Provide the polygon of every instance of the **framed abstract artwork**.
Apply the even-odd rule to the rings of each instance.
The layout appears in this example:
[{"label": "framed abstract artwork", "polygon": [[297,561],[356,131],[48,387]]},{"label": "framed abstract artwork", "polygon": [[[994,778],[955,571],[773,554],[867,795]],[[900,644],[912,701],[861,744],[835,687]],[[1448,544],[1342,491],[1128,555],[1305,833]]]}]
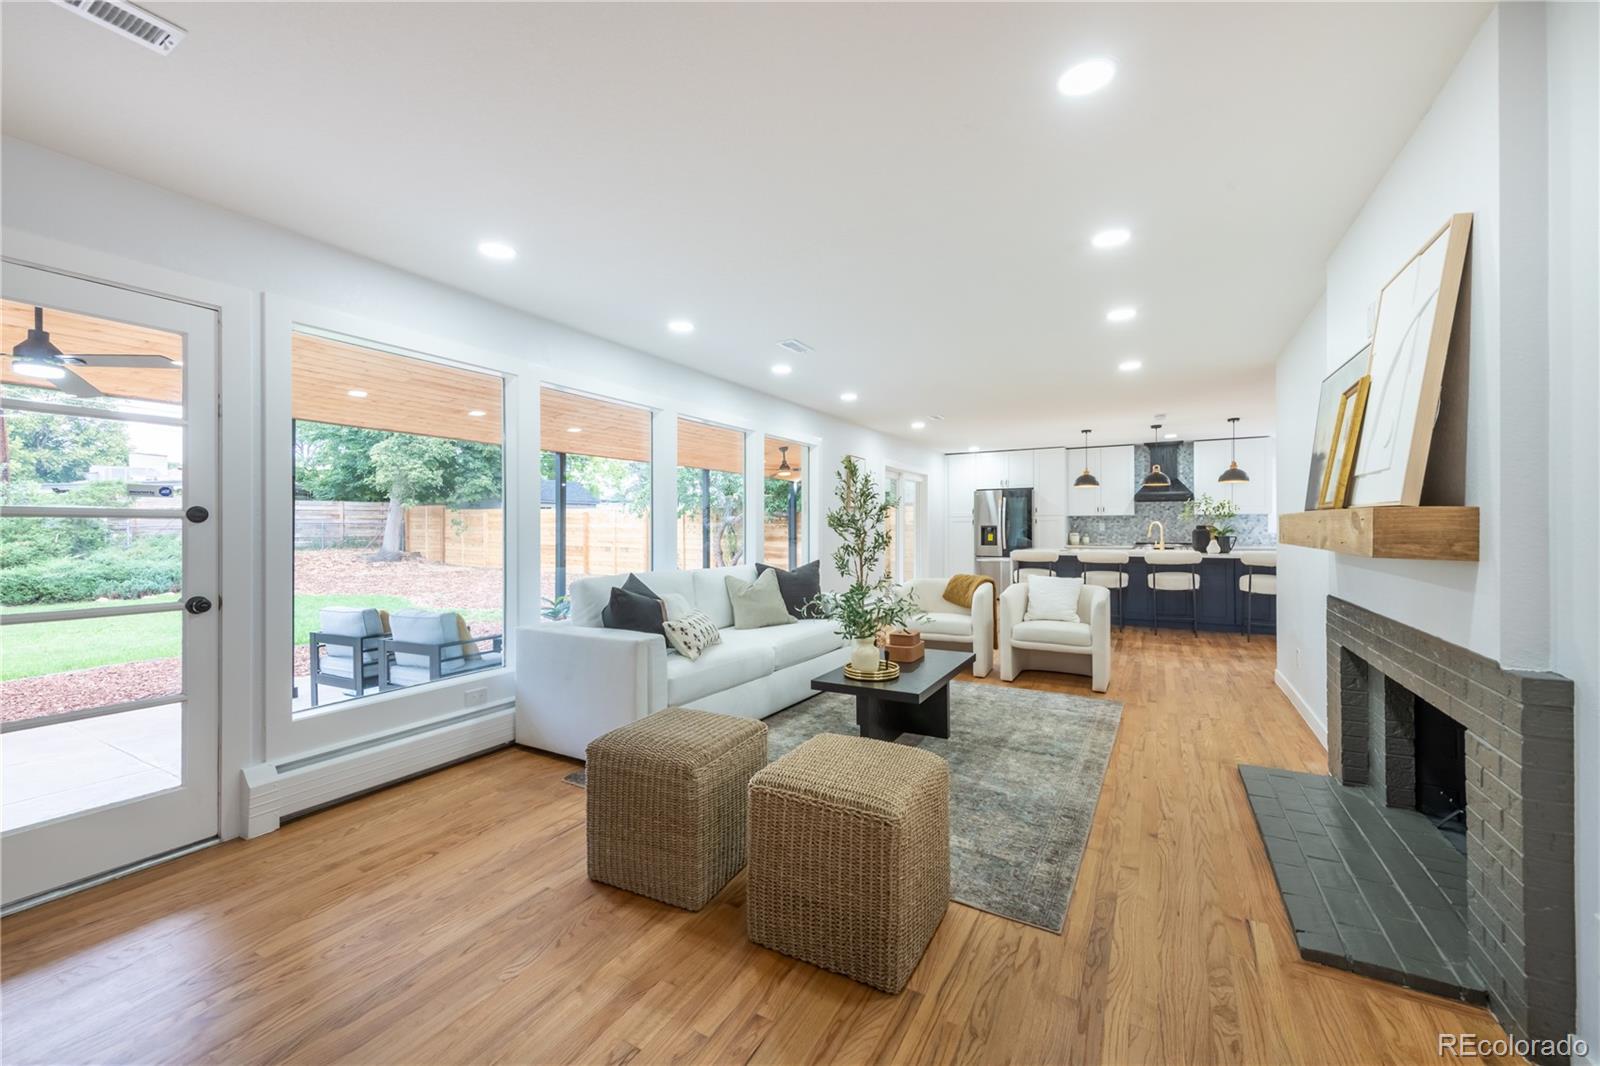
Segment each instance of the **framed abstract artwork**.
[{"label": "framed abstract artwork", "polygon": [[1381,290],[1371,344],[1370,385],[1350,489],[1350,506],[1419,505],[1435,419],[1438,412],[1443,374],[1466,261],[1473,215],[1461,212],[1435,233]]},{"label": "framed abstract artwork", "polygon": [[1351,387],[1367,375],[1371,354],[1370,342],[1324,379],[1321,386],[1305,500],[1305,511],[1316,510],[1321,506],[1322,490],[1333,449],[1338,413],[1344,397]]},{"label": "framed abstract artwork", "polygon": [[1344,508],[1348,499],[1350,480],[1357,452],[1371,380],[1369,375],[1364,375],[1342,394],[1333,421],[1334,429],[1318,497],[1318,508]]}]

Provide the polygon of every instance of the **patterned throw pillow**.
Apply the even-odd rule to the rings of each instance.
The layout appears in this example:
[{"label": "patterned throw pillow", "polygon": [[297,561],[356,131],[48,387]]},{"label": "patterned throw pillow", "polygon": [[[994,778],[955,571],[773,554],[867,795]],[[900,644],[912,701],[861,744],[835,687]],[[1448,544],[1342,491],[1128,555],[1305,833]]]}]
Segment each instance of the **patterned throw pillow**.
[{"label": "patterned throw pillow", "polygon": [[691,661],[697,660],[708,646],[720,643],[720,633],[714,622],[703,612],[693,611],[682,617],[663,622],[663,631],[667,640],[678,653]]}]

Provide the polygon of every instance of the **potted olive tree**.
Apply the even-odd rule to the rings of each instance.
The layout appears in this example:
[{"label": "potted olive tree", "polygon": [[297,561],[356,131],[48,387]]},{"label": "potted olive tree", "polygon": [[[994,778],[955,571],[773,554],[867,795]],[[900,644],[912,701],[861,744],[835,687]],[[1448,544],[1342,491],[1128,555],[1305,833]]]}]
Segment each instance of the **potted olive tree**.
[{"label": "potted olive tree", "polygon": [[853,669],[866,673],[877,669],[881,660],[876,638],[884,627],[905,625],[923,616],[910,592],[896,587],[891,575],[874,576],[890,544],[886,518],[897,503],[889,493],[879,493],[875,479],[850,455],[841,461],[835,492],[838,505],[826,514],[827,525],[841,541],[832,558],[839,575],[851,582],[843,592],[824,592],[813,602],[816,613],[834,622],[840,635],[852,641],[850,664]]}]

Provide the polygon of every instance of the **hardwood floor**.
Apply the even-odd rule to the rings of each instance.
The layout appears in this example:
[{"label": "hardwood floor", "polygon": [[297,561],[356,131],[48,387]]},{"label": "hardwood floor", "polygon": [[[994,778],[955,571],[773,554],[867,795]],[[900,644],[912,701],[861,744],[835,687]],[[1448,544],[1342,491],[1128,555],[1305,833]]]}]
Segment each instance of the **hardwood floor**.
[{"label": "hardwood floor", "polygon": [[[742,874],[703,912],[690,915],[585,879],[582,791],[562,781],[572,763],[511,748],[300,820],[258,840],[233,842],[7,919],[0,930],[4,1062],[601,1062],[1433,1063],[1440,1031],[1504,1036],[1487,1012],[1300,961],[1234,766],[1241,761],[1314,771],[1325,764],[1321,747],[1272,683],[1273,640],[1130,630],[1117,633],[1111,698],[1124,702],[1124,717],[1063,935],[1054,935],[953,904],[905,993],[891,997],[756,947],[744,938]],[[1029,672],[1017,684],[1090,695],[1085,678]]]}]

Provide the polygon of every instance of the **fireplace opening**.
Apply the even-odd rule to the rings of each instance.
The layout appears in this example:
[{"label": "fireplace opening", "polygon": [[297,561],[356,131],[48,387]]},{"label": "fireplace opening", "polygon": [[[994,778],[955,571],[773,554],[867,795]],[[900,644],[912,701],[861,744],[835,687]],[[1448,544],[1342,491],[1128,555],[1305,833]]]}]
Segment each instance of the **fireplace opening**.
[{"label": "fireplace opening", "polygon": [[1437,827],[1464,853],[1466,849],[1467,816],[1466,781],[1466,727],[1418,697],[1414,704],[1416,809],[1433,820]]}]

